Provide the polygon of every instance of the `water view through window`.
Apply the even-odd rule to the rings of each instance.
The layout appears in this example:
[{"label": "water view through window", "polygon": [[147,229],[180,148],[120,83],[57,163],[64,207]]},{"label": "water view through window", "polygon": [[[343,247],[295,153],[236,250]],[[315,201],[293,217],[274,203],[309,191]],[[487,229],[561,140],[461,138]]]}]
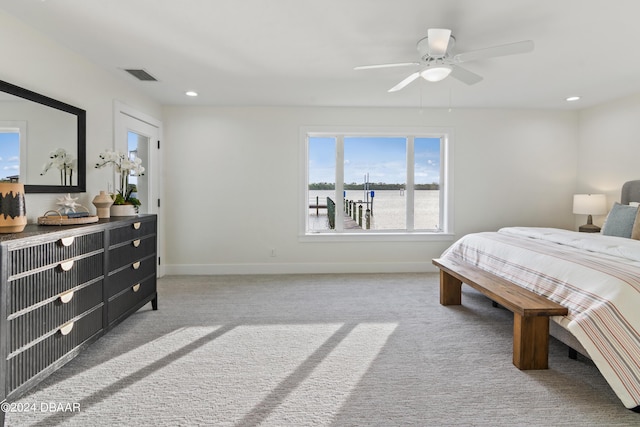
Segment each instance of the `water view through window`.
[{"label": "water view through window", "polygon": [[[308,140],[308,195],[309,205],[307,223],[307,232],[340,231],[377,231],[441,231],[440,192],[442,137],[404,136],[320,136],[309,135]],[[331,213],[331,203],[336,201],[336,182],[340,182],[341,177],[343,184],[337,189],[343,200],[344,206],[341,212]],[[335,222],[342,221],[342,226],[336,226]]]}]

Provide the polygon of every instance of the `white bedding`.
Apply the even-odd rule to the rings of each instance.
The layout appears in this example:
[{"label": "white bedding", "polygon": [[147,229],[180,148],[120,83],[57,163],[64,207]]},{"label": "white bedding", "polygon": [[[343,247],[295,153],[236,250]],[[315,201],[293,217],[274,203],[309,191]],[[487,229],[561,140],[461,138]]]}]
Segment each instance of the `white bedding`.
[{"label": "white bedding", "polygon": [[442,257],[466,262],[507,279],[563,305],[569,309],[568,316],[558,316],[551,318],[573,334],[588,352],[591,358],[626,407],[631,409],[640,407],[640,241],[617,237],[547,228],[510,227],[494,232],[476,233],[465,236],[444,252]]}]

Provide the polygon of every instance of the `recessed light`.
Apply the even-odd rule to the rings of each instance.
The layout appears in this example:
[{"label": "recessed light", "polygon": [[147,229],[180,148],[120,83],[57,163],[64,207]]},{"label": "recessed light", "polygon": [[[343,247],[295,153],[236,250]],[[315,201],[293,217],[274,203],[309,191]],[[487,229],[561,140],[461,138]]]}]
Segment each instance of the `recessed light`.
[{"label": "recessed light", "polygon": [[580,96],[571,96],[566,98],[566,101],[571,102],[580,100]]},{"label": "recessed light", "polygon": [[192,97],[194,97],[198,96],[198,93],[194,91],[189,91],[185,92],[185,95]]}]

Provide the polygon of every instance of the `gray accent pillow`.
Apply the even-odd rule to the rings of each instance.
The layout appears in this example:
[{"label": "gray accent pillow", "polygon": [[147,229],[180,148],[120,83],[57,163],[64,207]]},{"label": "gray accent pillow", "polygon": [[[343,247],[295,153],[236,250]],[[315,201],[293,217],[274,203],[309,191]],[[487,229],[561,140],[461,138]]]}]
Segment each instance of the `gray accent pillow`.
[{"label": "gray accent pillow", "polygon": [[602,235],[616,236],[630,238],[631,236],[634,224],[638,211],[638,207],[626,205],[615,202],[607,218],[602,230]]}]

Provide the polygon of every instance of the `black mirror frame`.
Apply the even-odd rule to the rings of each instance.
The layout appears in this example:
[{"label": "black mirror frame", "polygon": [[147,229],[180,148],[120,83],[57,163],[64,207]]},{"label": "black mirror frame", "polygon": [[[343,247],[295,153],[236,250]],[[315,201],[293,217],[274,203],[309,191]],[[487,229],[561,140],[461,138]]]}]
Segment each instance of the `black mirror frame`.
[{"label": "black mirror frame", "polygon": [[34,102],[75,115],[77,119],[77,185],[73,186],[51,185],[29,185],[25,183],[25,193],[82,193],[86,192],[86,111],[62,102],[37,93],[20,87],[4,81],[0,80],[0,91]]}]

